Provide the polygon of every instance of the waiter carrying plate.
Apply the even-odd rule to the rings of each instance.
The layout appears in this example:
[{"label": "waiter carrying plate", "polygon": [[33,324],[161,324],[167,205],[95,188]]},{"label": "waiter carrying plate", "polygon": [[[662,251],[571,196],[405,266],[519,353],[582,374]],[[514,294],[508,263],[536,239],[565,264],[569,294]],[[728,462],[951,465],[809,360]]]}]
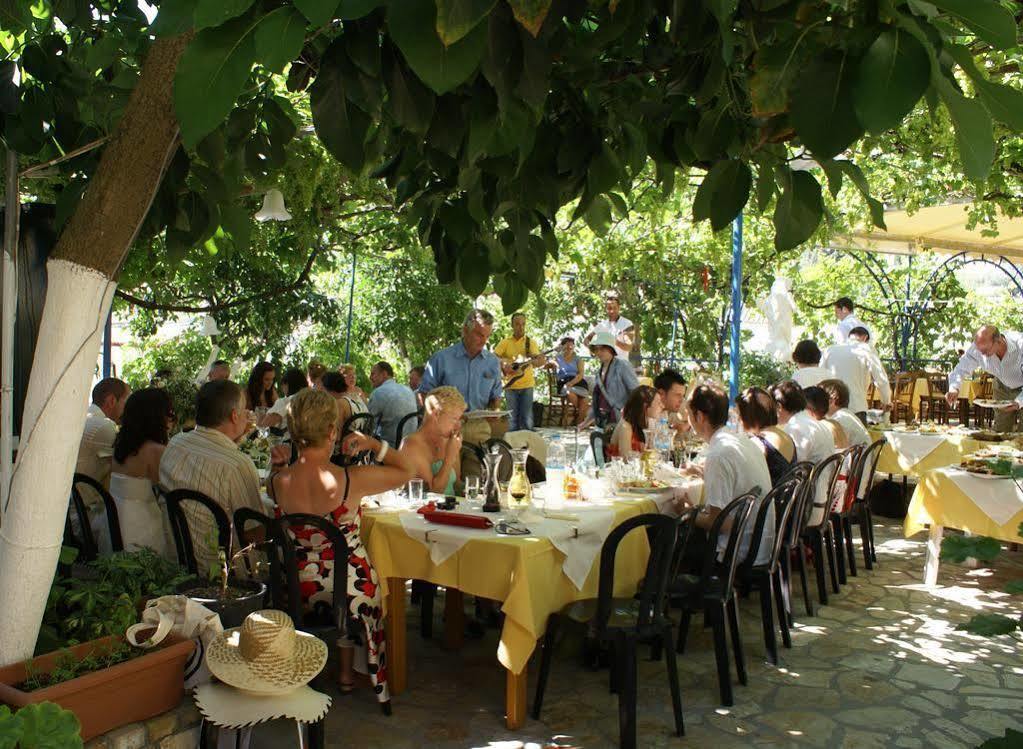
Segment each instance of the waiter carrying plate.
[{"label": "waiter carrying plate", "polygon": [[[993,429],[998,432],[1014,431],[1023,401],[1023,342],[1017,333],[1002,334],[995,325],[984,325],[977,331],[973,343],[965,353],[949,376],[949,390],[945,398],[951,408],[958,403],[960,386],[965,376],[978,368],[992,375],[994,379],[992,395],[994,400],[990,405],[994,410]],[[982,401],[976,405],[985,405]]]}]

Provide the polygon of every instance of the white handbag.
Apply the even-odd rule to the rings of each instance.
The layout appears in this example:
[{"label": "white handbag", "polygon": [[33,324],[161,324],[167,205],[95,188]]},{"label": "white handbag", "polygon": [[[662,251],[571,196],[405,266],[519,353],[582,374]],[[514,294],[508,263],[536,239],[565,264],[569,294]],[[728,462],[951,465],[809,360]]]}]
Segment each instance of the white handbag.
[{"label": "white handbag", "polygon": [[[223,629],[219,615],[193,600],[181,595],[168,595],[149,600],[141,616],[141,622],[133,625],[126,630],[126,637],[131,644],[144,648],[155,647],[172,634],[185,639],[193,639],[196,646],[185,666],[184,683],[186,691],[211,681],[212,676],[205,662],[206,647]],[[146,639],[139,640],[141,633],[154,627],[156,631]]]}]

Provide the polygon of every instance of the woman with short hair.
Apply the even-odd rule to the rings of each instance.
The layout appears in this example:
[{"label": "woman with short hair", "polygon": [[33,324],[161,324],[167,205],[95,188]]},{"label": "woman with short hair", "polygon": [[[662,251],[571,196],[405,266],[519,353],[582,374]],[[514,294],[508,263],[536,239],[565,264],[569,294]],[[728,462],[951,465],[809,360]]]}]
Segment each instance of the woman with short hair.
[{"label": "woman with short hair", "polygon": [[745,433],[750,436],[763,451],[773,483],[777,483],[789,470],[794,461],[796,451],[794,442],[785,432],[777,427],[778,419],[774,401],[767,391],[759,387],[749,387],[737,399],[736,403],[740,422]]},{"label": "woman with short hair", "polygon": [[401,449],[408,458],[415,477],[422,479],[430,491],[448,496],[454,494],[455,484],[461,477],[461,419],[467,407],[462,394],[453,386],[442,386],[433,389],[424,397],[424,415],[422,424],[418,430],[405,439]]}]

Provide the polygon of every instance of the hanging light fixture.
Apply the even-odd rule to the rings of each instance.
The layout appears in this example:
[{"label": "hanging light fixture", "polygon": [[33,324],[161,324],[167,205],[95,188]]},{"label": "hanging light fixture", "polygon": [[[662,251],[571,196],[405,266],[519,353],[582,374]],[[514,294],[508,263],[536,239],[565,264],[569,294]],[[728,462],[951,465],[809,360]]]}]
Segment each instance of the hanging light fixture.
[{"label": "hanging light fixture", "polygon": [[275,188],[267,191],[265,195],[262,207],[253,217],[258,221],[263,222],[268,220],[285,221],[291,220],[292,216],[286,209],[283,196],[280,190]]}]

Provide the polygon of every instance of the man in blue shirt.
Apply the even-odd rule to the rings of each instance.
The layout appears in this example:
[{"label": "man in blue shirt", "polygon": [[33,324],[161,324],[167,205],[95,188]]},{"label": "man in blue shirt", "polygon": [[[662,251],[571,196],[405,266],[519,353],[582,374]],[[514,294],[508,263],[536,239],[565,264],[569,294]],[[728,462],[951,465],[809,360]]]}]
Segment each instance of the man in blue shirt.
[{"label": "man in blue shirt", "polygon": [[374,388],[368,402],[368,411],[378,419],[377,434],[394,448],[400,447],[402,439],[416,429],[418,422],[414,419],[409,419],[402,428],[402,434],[397,434],[398,423],[404,416],[416,412],[419,407],[414,393],[410,388],[393,380],[393,369],[388,362],[380,361],[371,367],[370,378]]},{"label": "man in blue shirt", "polygon": [[[418,391],[425,396],[430,390],[443,385],[453,386],[462,394],[470,411],[481,410],[497,410],[500,406],[502,394],[501,360],[485,348],[493,329],[493,316],[485,310],[473,309],[466,317],[462,330],[462,340],[435,353],[427,363]],[[464,439],[471,442],[479,442],[478,436],[474,431],[472,436],[463,433]],[[482,440],[489,438],[489,432]]]}]

